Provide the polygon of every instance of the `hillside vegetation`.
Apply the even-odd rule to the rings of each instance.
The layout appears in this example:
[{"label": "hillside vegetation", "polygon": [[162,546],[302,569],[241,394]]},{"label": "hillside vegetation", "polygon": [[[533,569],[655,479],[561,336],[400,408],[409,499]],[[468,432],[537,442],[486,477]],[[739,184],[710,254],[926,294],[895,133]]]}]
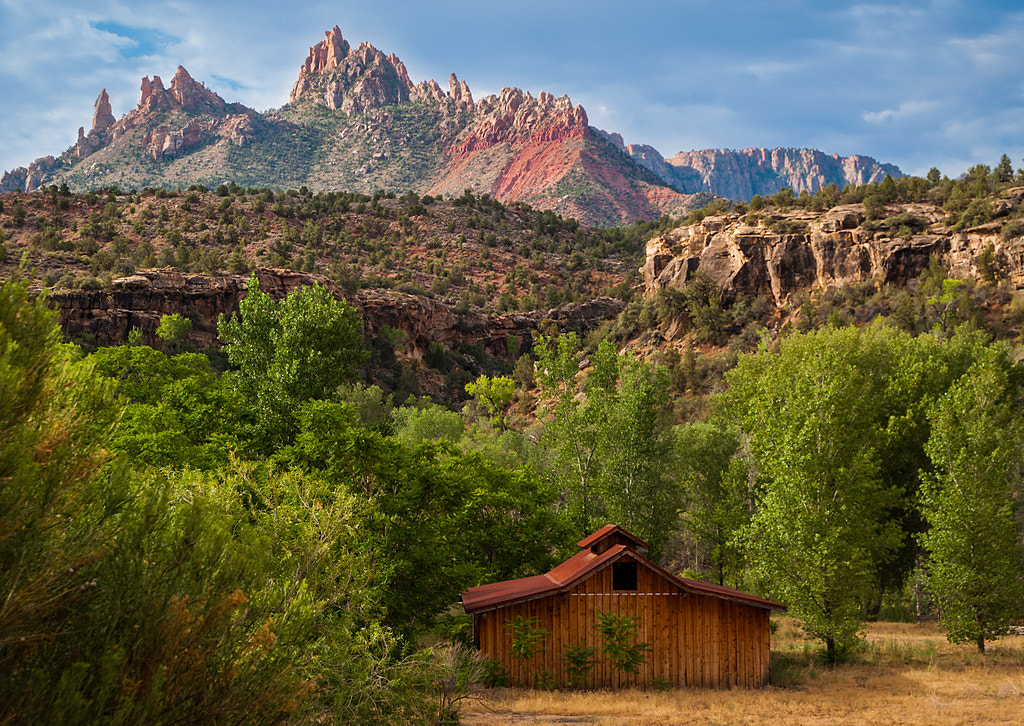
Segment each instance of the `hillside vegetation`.
[{"label": "hillside vegetation", "polygon": [[[913,230],[916,221],[890,221],[885,206],[904,201],[942,206],[949,229],[984,226],[1013,250],[1024,223],[1008,192],[1024,180],[1006,161],[951,181],[935,175],[800,196],[785,193],[739,206],[720,200],[688,218],[614,230],[590,230],[551,214],[468,194],[454,199],[220,189],[0,194],[5,284],[0,292],[0,617],[0,721],[452,723],[475,682],[501,683],[504,675],[475,658],[457,596],[469,586],[544,572],[600,524],[616,522],[650,543],[650,555],[674,572],[746,590],[786,603],[806,642],[795,669],[871,662],[878,652],[863,637],[863,623],[936,618],[947,640],[1004,659],[998,643],[1024,614],[1024,546],[1019,502],[1024,494],[1024,373],[1016,351],[1024,305],[994,259],[976,279],[954,279],[936,257],[903,289],[878,281],[775,300],[731,293],[696,275],[682,287],[643,297],[633,280],[647,236],[723,214],[777,216],[862,203],[867,223]],[[401,333],[391,329],[365,337],[356,310],[317,284],[271,298],[253,275],[238,310],[218,320],[219,349],[199,352],[189,341],[190,311],[164,315],[151,347],[134,331],[117,345],[65,345],[47,299],[69,289],[100,295],[113,280],[158,263],[206,275],[267,264],[322,272],[346,288],[395,287],[483,310],[522,309],[613,293],[629,301],[623,313],[584,338],[543,320],[528,345],[509,343],[501,357],[436,345],[420,359],[405,355]],[[459,367],[474,374],[442,399],[424,396],[418,382]]]}]

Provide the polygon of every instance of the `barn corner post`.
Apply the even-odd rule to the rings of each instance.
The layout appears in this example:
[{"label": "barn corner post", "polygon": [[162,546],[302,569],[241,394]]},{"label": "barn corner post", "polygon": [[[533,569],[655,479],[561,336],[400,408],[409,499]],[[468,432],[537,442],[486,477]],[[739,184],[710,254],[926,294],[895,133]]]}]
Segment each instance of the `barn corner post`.
[{"label": "barn corner post", "polygon": [[[782,605],[727,587],[677,577],[643,556],[648,544],[617,525],[608,524],[578,543],[581,551],[547,573],[472,588],[462,595],[463,608],[473,616],[474,641],[483,656],[494,661],[517,683],[571,686],[564,656],[568,648],[594,648],[595,662],[586,672],[588,685],[600,688],[631,686],[646,688],[666,683],[679,687],[758,687],[770,684],[770,611],[786,609]],[[605,647],[609,634],[598,629],[602,616],[619,627],[618,641],[610,651]],[[532,630],[539,649],[527,652],[521,647]],[[520,630],[515,638],[508,623],[518,623]]]}]

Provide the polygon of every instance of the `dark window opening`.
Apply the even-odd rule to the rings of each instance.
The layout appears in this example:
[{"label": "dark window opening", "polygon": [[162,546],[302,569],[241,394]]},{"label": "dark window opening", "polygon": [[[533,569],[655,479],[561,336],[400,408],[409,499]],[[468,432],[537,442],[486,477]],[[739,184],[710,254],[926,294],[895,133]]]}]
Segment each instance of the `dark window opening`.
[{"label": "dark window opening", "polygon": [[612,562],[613,589],[618,590],[637,591],[637,563],[633,561]]}]

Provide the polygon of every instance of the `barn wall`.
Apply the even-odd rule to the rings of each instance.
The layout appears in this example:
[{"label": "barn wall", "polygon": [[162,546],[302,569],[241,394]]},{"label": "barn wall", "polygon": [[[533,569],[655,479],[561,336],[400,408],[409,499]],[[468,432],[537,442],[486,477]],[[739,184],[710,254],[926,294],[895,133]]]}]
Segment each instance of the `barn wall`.
[{"label": "barn wall", "polygon": [[[760,687],[769,683],[769,612],[765,609],[699,594],[686,593],[654,571],[639,566],[637,592],[612,591],[612,568],[605,567],[568,592],[499,608],[474,615],[475,636],[483,656],[500,661],[514,684],[533,687],[545,682],[562,687],[568,686],[562,655],[568,645],[581,644],[598,647],[598,663],[589,674],[590,686],[601,688],[645,687],[660,679],[677,686],[704,687]],[[653,644],[637,675],[615,671],[600,653],[601,641],[591,628],[601,610],[639,619],[637,641]],[[543,651],[528,661],[513,657],[511,629],[506,624],[518,615],[537,618],[539,625],[547,630]]]}]

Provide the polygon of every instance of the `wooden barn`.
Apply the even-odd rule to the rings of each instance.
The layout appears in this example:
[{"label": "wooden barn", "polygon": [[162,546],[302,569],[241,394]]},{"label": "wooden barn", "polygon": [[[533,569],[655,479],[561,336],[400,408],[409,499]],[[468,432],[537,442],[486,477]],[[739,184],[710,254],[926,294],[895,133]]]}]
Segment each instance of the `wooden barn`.
[{"label": "wooden barn", "polygon": [[[648,544],[618,526],[609,524],[578,543],[582,551],[545,574],[471,588],[461,596],[465,611],[472,615],[474,641],[483,656],[498,661],[514,684],[568,686],[570,675],[564,657],[569,646],[593,646],[597,662],[585,677],[590,686],[599,688],[644,687],[663,684],[684,687],[760,687],[769,684],[769,613],[784,606],[733,589],[676,577],[639,553]],[[605,613],[636,619],[636,642],[651,644],[636,674],[617,669],[602,652],[602,637],[595,632],[596,621]],[[512,634],[516,624],[528,623],[535,634],[537,652],[526,658],[520,642],[517,655]]]}]

